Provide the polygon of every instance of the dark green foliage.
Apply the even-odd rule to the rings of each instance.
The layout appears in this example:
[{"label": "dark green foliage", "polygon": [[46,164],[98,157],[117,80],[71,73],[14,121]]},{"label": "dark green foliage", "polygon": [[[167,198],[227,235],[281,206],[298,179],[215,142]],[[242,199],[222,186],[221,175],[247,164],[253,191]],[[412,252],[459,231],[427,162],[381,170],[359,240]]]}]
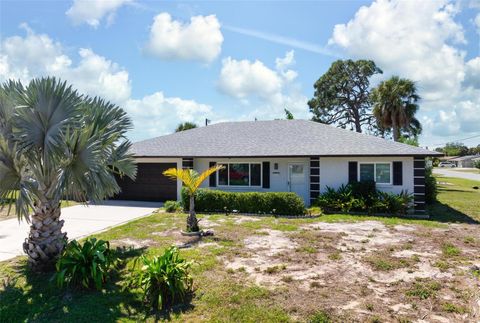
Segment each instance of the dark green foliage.
[{"label": "dark green foliage", "polygon": [[56,273],[53,277],[59,287],[66,285],[73,285],[88,288],[94,287],[100,291],[107,278],[109,271],[116,259],[113,254],[108,241],[100,240],[93,238],[89,238],[82,244],[74,240],[69,242],[56,264]]},{"label": "dark green foliage", "polygon": [[332,212],[348,212],[355,211],[360,212],[377,213],[400,214],[406,214],[413,200],[412,195],[403,191],[399,194],[378,191],[375,187],[375,182],[358,182],[340,186],[337,190],[327,187],[325,192],[317,198],[316,204],[324,210]]},{"label": "dark green foliage", "polygon": [[437,183],[435,178],[432,173],[432,168],[428,166],[425,170],[425,200],[427,204],[431,204],[435,202],[437,198]]},{"label": "dark green foliage", "polygon": [[[197,211],[202,212],[229,212],[236,210],[241,213],[271,214],[286,215],[301,215],[305,214],[305,206],[303,201],[297,194],[290,192],[226,192],[218,190],[199,189],[195,196],[195,206]],[[187,193],[182,189],[182,203],[187,210],[189,206],[189,198]]]},{"label": "dark green foliage", "polygon": [[175,130],[175,132],[179,132],[192,129],[197,128],[197,125],[195,123],[189,122],[183,122],[185,123],[180,123]]},{"label": "dark green foliage", "polygon": [[473,164],[475,168],[480,169],[480,160],[476,161],[473,163]]},{"label": "dark green foliage", "polygon": [[413,200],[413,196],[410,194],[402,190],[399,194],[396,194],[388,192],[377,191],[376,197],[373,200],[372,210],[376,213],[401,214],[403,215],[407,213],[408,209],[411,204]]},{"label": "dark green foliage", "polygon": [[[144,299],[153,309],[165,309],[179,302],[183,302],[188,294],[191,293],[193,281],[190,275],[189,270],[192,264],[179,256],[179,252],[176,247],[172,246],[165,250],[164,255],[151,257],[142,256],[136,260],[131,271],[124,288],[138,288],[142,291]],[[139,260],[141,266],[137,266]]]},{"label": "dark green foliage", "polygon": [[371,112],[371,102],[369,93],[370,81],[370,77],[374,75],[383,72],[370,60],[338,60],[333,62],[329,70],[316,81],[314,85],[314,96],[308,103],[310,111],[314,114],[312,120],[327,124],[333,124],[342,128],[349,128],[361,133],[364,128],[371,129],[375,127],[375,121]]},{"label": "dark green foliage", "polygon": [[181,203],[176,201],[169,200],[164,203],[164,207],[166,212],[173,213],[181,211],[182,209]]}]

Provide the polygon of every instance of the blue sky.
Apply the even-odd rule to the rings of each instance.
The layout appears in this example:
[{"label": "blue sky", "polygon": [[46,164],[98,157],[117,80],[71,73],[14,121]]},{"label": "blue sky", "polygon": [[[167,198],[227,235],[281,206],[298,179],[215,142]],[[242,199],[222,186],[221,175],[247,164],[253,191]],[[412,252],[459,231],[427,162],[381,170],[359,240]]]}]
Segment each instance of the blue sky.
[{"label": "blue sky", "polygon": [[[306,102],[313,95],[313,84],[328,68],[338,58],[373,59],[385,74],[374,78],[373,83],[395,74],[416,80],[422,97],[420,118],[424,126],[421,144],[431,146],[480,134],[480,3],[476,1],[451,2],[445,1],[223,1],[168,2],[124,0],[98,1],[2,1],[0,5],[0,82],[9,78],[18,78],[26,82],[33,77],[55,75],[71,82],[83,93],[103,96],[125,108],[134,120],[135,128],[129,135],[134,140],[170,133],[180,121],[202,122],[206,117],[213,121],[283,118],[286,106],[299,118],[310,118]],[[464,141],[468,146],[480,143],[479,137]]]}]

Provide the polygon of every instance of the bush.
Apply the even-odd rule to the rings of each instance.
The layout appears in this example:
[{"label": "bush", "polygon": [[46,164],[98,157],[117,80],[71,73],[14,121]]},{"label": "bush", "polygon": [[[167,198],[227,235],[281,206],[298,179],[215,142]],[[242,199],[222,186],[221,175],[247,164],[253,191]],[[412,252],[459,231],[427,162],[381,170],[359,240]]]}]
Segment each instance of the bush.
[{"label": "bush", "polygon": [[82,286],[85,288],[90,288],[93,286],[100,291],[108,276],[108,272],[116,260],[110,248],[108,241],[100,240],[93,238],[89,238],[82,244],[74,240],[69,242],[56,264],[56,273],[53,278],[59,287],[66,285],[71,285]]},{"label": "bush", "polygon": [[435,202],[437,197],[437,185],[436,180],[432,173],[432,168],[428,166],[425,170],[425,201],[427,204],[431,204]]},{"label": "bush", "polygon": [[355,211],[373,213],[406,214],[413,201],[413,196],[404,191],[399,194],[390,193],[379,191],[375,188],[375,182],[360,182],[346,185],[341,185],[337,190],[327,187],[325,192],[318,197],[315,204],[324,210],[332,212],[348,212]]},{"label": "bush", "polygon": [[[303,200],[297,194],[290,192],[228,192],[217,190],[203,189],[199,189],[195,196],[195,211],[212,213],[217,212],[232,212],[234,209],[241,213],[269,214],[290,215],[301,215],[305,214],[305,206]],[[182,202],[187,210],[189,207],[189,197],[186,191],[182,189]]]},{"label": "bush", "polygon": [[372,205],[371,209],[378,213],[398,214],[405,215],[407,212],[413,201],[413,196],[402,190],[400,194],[396,194],[388,192],[384,192],[378,191]]},{"label": "bush", "polygon": [[480,160],[476,161],[473,163],[473,165],[474,167],[478,169],[480,169]]},{"label": "bush", "polygon": [[[151,257],[142,256],[136,260],[124,286],[124,289],[134,288],[138,288],[142,291],[144,300],[154,309],[164,309],[170,307],[176,303],[184,301],[186,296],[192,291],[192,285],[193,281],[189,273],[189,269],[192,263],[187,261],[179,256],[179,252],[176,247],[172,246],[166,250],[163,255]],[[138,259],[142,263],[137,267]]]},{"label": "bush", "polygon": [[165,211],[169,213],[173,213],[181,211],[182,209],[181,203],[176,201],[168,200],[170,201],[166,201],[164,204]]}]

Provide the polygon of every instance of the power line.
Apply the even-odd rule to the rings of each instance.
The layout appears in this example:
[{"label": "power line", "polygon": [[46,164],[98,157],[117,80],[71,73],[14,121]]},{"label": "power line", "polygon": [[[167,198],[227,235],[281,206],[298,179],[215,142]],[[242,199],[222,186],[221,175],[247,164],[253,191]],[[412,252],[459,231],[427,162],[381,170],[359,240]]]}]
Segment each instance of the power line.
[{"label": "power line", "polygon": [[433,144],[430,146],[443,146],[447,144],[448,143],[454,142],[458,142],[467,140],[475,138],[480,137],[480,133],[479,135],[477,135],[461,139],[454,140],[442,143],[437,144]]}]

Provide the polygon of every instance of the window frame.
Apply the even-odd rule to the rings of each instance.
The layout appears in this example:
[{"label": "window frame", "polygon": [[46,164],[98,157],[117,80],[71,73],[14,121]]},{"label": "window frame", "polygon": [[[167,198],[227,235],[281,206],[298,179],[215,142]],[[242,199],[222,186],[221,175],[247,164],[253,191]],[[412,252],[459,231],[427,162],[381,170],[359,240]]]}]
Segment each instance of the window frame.
[{"label": "window frame", "polygon": [[[217,165],[226,165],[227,167],[227,178],[228,184],[226,185],[218,183],[220,178],[219,173],[221,171],[217,171],[216,182],[217,180],[217,187],[221,187],[228,188],[228,187],[235,188],[262,188],[263,186],[263,171],[262,162],[244,162],[240,161],[236,162],[232,162],[228,161],[230,162],[217,162]],[[230,185],[230,165],[232,164],[247,164],[248,166],[248,185]],[[259,165],[260,173],[260,181],[259,185],[251,185],[251,166],[252,164]]]},{"label": "window frame", "polygon": [[[360,183],[361,179],[360,180],[361,173],[360,168],[362,164],[373,164],[374,166],[374,181],[376,185],[385,186],[393,185],[393,173],[392,164],[394,164],[390,161],[386,161],[382,162],[379,161],[373,162],[364,161],[366,162],[358,162],[358,166],[357,173],[358,174],[357,179]],[[381,183],[377,182],[377,164],[388,164],[389,166],[390,177],[388,183]]]}]

